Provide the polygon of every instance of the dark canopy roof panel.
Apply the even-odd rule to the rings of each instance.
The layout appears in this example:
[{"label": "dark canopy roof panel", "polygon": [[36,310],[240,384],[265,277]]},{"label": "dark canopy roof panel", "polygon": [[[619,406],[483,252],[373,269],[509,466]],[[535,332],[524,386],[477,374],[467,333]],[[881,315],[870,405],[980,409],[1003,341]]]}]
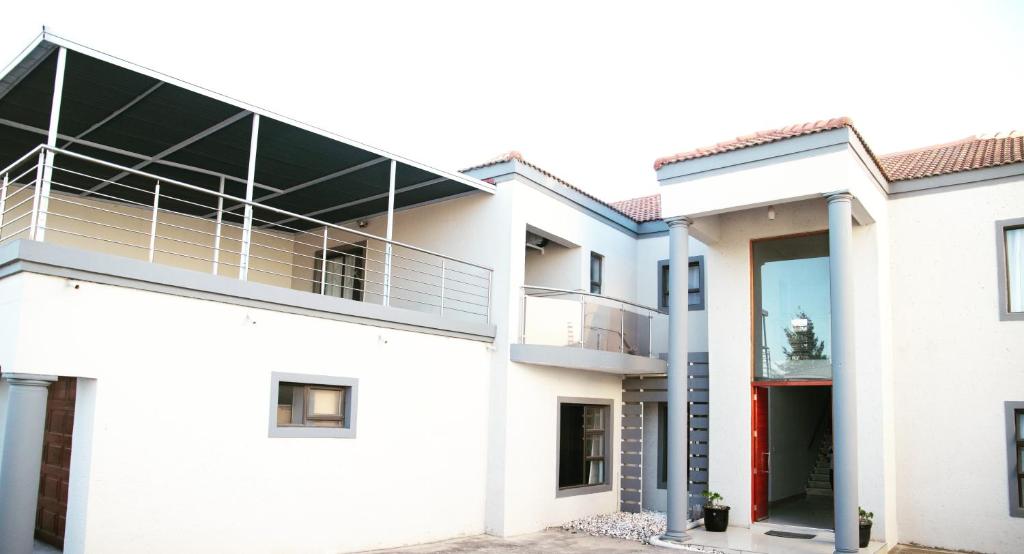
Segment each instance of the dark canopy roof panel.
[{"label": "dark canopy roof panel", "polygon": [[[458,173],[439,170],[309,126],[134,65],[45,33],[0,75],[0,168],[7,165],[45,141],[49,125],[59,46],[67,49],[57,147],[216,191],[225,177],[225,193],[244,198],[254,114],[260,115],[256,161],[254,200],[263,204],[330,222],[346,222],[387,212],[391,160],[396,160],[395,209],[431,202],[477,190],[492,192],[494,186]],[[256,210],[257,225],[289,219],[271,210]],[[96,175],[96,166],[89,166],[92,175],[108,179],[120,171],[106,168],[107,175]],[[300,228],[314,227],[296,220],[288,225]],[[83,188],[87,183],[66,183]],[[70,159],[65,165],[79,163]]]}]

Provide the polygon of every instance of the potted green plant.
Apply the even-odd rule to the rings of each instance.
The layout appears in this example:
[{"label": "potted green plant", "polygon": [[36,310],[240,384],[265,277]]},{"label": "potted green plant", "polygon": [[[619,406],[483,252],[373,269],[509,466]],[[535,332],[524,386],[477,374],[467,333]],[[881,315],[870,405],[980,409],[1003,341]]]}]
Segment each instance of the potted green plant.
[{"label": "potted green plant", "polygon": [[859,547],[862,548],[867,547],[870,540],[872,524],[873,524],[873,512],[869,512],[860,507],[859,508]]},{"label": "potted green plant", "polygon": [[730,507],[721,503],[723,497],[717,492],[707,490],[701,493],[706,500],[704,506],[704,525],[706,530],[710,532],[726,532],[728,525],[729,513]]}]

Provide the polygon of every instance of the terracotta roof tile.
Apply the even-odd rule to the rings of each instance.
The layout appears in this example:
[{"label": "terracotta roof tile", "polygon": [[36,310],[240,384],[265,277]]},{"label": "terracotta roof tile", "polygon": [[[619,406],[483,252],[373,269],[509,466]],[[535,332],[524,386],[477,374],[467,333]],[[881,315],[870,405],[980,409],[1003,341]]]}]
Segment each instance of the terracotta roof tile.
[{"label": "terracotta roof tile", "polygon": [[[572,190],[579,193],[632,219],[637,222],[641,222],[628,213],[616,207],[615,203],[610,203],[601,199],[574,185],[554,175],[548,171],[526,160],[520,152],[514,150],[498,156],[486,162],[461,170],[463,172],[508,162],[514,160],[539,172],[547,177]],[[659,201],[659,213],[660,211],[660,199]]]},{"label": "terracotta roof tile", "polygon": [[659,193],[652,195],[618,201],[611,204],[613,208],[626,215],[635,221],[641,223],[650,221],[661,220],[661,198]]},{"label": "terracotta roof tile", "polygon": [[831,119],[788,126],[776,129],[761,131],[739,137],[710,146],[679,153],[657,159],[654,164],[654,169],[657,170],[666,165],[682,161],[699,158],[758,145],[774,142],[785,139],[846,127],[853,128],[852,120],[847,117],[840,117]]},{"label": "terracotta roof tile", "polygon": [[987,136],[972,136],[957,141],[879,156],[879,161],[890,181],[899,181],[952,173],[1015,163],[1024,162],[1024,133],[1011,132]]}]

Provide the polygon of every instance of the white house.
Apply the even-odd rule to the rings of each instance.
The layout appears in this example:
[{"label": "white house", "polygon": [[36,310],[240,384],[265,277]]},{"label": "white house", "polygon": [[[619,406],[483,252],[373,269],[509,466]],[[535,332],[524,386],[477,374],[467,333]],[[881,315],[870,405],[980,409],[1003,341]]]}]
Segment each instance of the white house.
[{"label": "white house", "polygon": [[462,172],[445,171],[285,118],[46,33],[0,75],[0,553],[31,553],[34,538],[73,552],[345,552],[413,544],[472,534],[518,535],[593,514],[648,509],[668,512],[670,539],[701,523],[700,492],[712,487],[732,505],[731,525],[835,529],[837,551],[856,551],[856,506],[875,511],[874,540],[1015,553],[1024,542],[1024,165],[1024,135],[972,138],[886,157],[875,155],[846,118],[761,133],[656,161],[661,194],[608,204],[512,153]]}]

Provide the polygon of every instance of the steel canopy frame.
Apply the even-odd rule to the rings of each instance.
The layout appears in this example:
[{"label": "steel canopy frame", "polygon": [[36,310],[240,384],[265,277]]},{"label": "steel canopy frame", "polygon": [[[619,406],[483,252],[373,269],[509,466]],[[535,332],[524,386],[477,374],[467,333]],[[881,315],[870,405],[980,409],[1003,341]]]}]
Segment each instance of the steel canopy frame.
[{"label": "steel canopy frame", "polygon": [[160,81],[164,81],[192,92],[277,121],[334,141],[375,154],[395,161],[489,193],[493,193],[496,187],[494,185],[460,173],[436,168],[387,151],[325,130],[320,128],[244,102],[111,55],[96,50],[44,30],[33,42],[23,55],[16,59],[5,69],[4,74],[14,68],[33,50],[45,42],[90,57],[103,61],[127,70],[133,71]]}]

